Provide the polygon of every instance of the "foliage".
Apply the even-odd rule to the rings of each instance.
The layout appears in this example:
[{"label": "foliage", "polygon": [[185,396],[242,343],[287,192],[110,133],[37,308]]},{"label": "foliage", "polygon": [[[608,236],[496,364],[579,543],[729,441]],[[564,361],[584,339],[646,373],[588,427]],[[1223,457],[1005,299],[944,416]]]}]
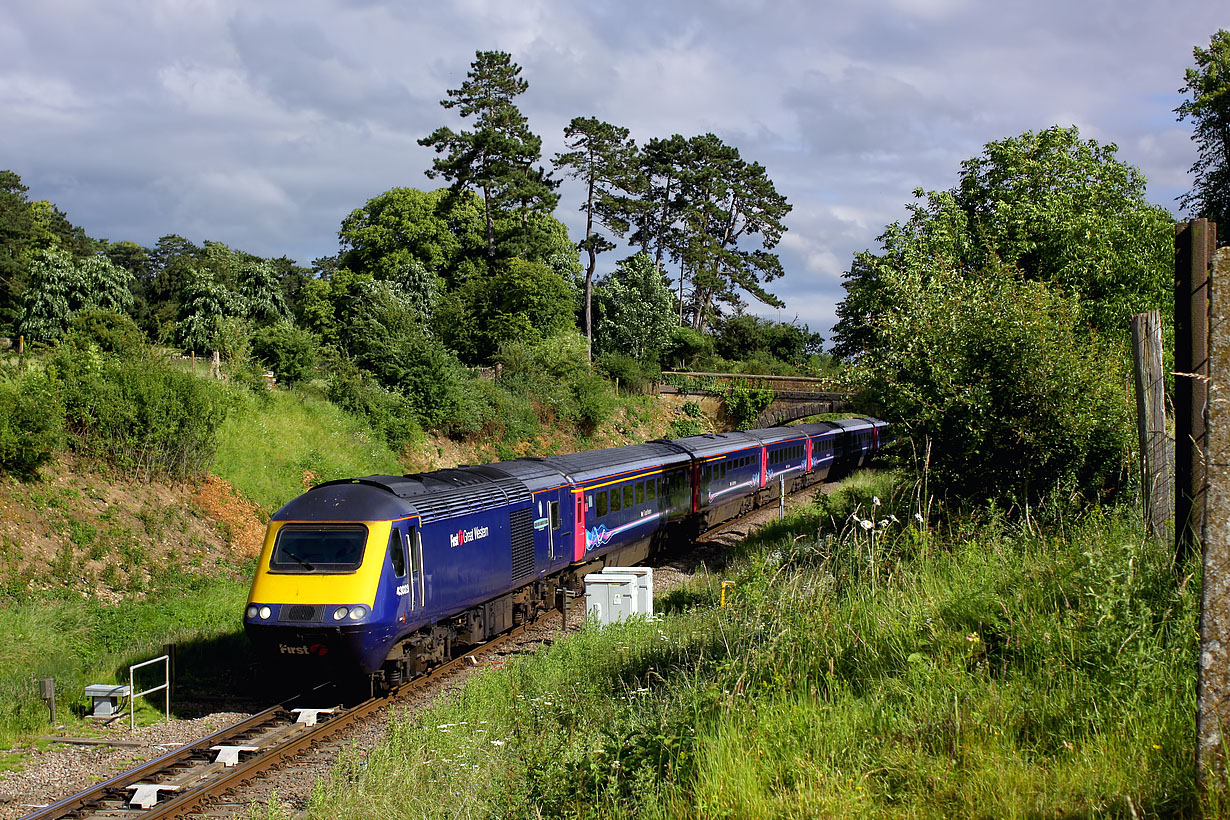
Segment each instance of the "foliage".
[{"label": "foliage", "polygon": [[429,178],[441,177],[453,183],[452,190],[457,193],[469,190],[480,192],[483,200],[489,256],[495,256],[495,219],[507,211],[551,213],[558,199],[552,190],[558,184],[541,168],[532,167],[541,158],[541,138],[530,132],[526,119],[512,100],[528,89],[528,83],[520,77],[521,68],[503,51],[478,51],[464,82],[459,89],[450,89],[441,104],[446,109],[459,108],[462,119],[474,117],[475,130],[455,132],[444,125],[418,143],[434,149],[439,156],[427,174]]},{"label": "foliage", "polygon": [[713,338],[690,327],[673,327],[669,333],[666,345],[663,350],[661,360],[664,365],[676,369],[691,369],[699,358],[712,354],[714,349]]},{"label": "foliage", "polygon": [[720,323],[715,341],[715,352],[726,359],[745,360],[757,354],[764,354],[783,363],[797,365],[806,360],[808,356],[819,352],[823,343],[822,336],[810,331],[807,325],[774,321],[746,314],[740,314],[729,318]]},{"label": "foliage", "polygon": [[774,391],[762,382],[753,384],[741,379],[738,379],[722,391],[725,411],[732,419],[737,429],[746,429],[754,427],[757,417],[773,402]]},{"label": "foliage", "polygon": [[56,385],[42,372],[32,370],[14,375],[0,375],[0,474],[12,475],[23,480],[29,480],[37,477],[38,468],[51,460],[63,443],[64,405]]},{"label": "foliage", "polygon": [[1192,49],[1196,67],[1185,69],[1185,86],[1179,92],[1189,95],[1176,110],[1180,121],[1190,119],[1196,127],[1191,138],[1198,144],[1198,155],[1190,170],[1195,177],[1194,187],[1180,198],[1180,205],[1195,215],[1208,218],[1224,228],[1220,244],[1225,244],[1226,235],[1230,235],[1230,31],[1220,29],[1211,37],[1208,49],[1198,47]]},{"label": "foliage", "polygon": [[343,220],[339,236],[342,248],[341,264],[352,270],[369,274],[378,279],[399,279],[405,270],[421,270],[454,285],[465,277],[464,260],[485,249],[484,222],[481,200],[471,190],[451,196],[447,189],[425,192],[410,188],[393,188],[354,210]]},{"label": "foliage", "polygon": [[587,358],[586,339],[573,330],[540,340],[511,341],[501,349],[496,359],[502,366],[501,386],[510,392],[528,395],[539,409],[540,421],[547,425],[572,424],[584,434],[590,433],[611,414],[614,402],[609,384],[592,370]]},{"label": "foliage", "polygon": [[863,357],[863,377],[868,400],[886,417],[901,420],[900,431],[912,438],[920,452],[929,446],[930,470],[940,485],[964,497],[1035,501],[1055,491],[1080,493],[1092,502],[1118,486],[1123,479],[1123,465],[1131,450],[1131,420],[1125,396],[1122,354],[1086,330],[1078,300],[1053,293],[1047,286],[998,269],[977,280],[954,273],[922,275],[905,273],[894,282],[898,307],[881,318],[878,331],[883,344],[876,354]]},{"label": "foliage", "polygon": [[35,341],[53,342],[61,336],[76,313],[96,309],[114,313],[124,311],[132,305],[131,277],[126,270],[117,266],[104,256],[93,255],[76,262],[66,250],[50,250],[39,253],[30,265],[28,286],[23,296],[22,332]]},{"label": "foliage", "polygon": [[621,387],[631,392],[643,393],[661,378],[661,373],[658,368],[648,365],[637,359],[622,353],[613,352],[602,354],[597,361],[597,365],[607,378],[615,381]]},{"label": "foliage", "polygon": [[90,309],[76,313],[71,321],[66,341],[79,347],[97,346],[102,352],[129,355],[136,355],[145,351],[147,347],[147,340],[137,325],[126,313],[96,309]]},{"label": "foliage", "polygon": [[860,252],[845,276],[846,297],[838,307],[834,352],[850,359],[878,350],[881,344],[879,325],[883,316],[895,308],[898,297],[893,288],[901,273],[926,277],[951,271],[976,279],[999,264],[1019,271],[1026,279],[1050,284],[1057,293],[1078,297],[1085,320],[1094,329],[1115,337],[1125,335],[1130,314],[1157,307],[1172,314],[1170,272],[1173,266],[1173,227],[1169,213],[1145,201],[1145,180],[1138,170],[1117,160],[1115,145],[1081,140],[1076,128],[1053,128],[987,144],[982,154],[963,163],[959,183],[949,192],[916,192],[909,221],[890,224],[879,238],[884,253]]},{"label": "foliage", "polygon": [[329,369],[329,377],[326,395],[333,404],[366,420],[391,448],[399,451],[422,437],[422,429],[418,424],[413,402],[404,394],[384,387],[367,371],[346,360],[338,360]]},{"label": "foliage", "polygon": [[668,282],[656,269],[649,255],[643,252],[621,261],[613,272],[601,281],[596,291],[597,315],[595,326],[596,349],[603,353],[619,352],[645,362],[653,362],[677,325],[676,303]]},{"label": "foliage", "polygon": [[71,448],[146,481],[160,475],[179,481],[199,476],[210,466],[218,440],[218,430],[232,406],[232,399],[220,384],[178,371],[154,354],[124,357],[102,353],[96,349],[59,345],[47,369],[64,401],[65,423]]},{"label": "foliage", "polygon": [[298,328],[292,322],[285,321],[257,330],[253,337],[253,354],[270,368],[278,382],[288,386],[310,377],[320,357],[320,340],[313,332]]},{"label": "foliage", "polygon": [[452,353],[426,332],[421,316],[390,282],[366,283],[352,320],[353,334],[349,351],[357,364],[371,372],[382,385],[407,397],[412,403],[417,421],[425,428],[459,436],[477,430],[479,413],[468,385],[473,378]]},{"label": "foliage", "polygon": [[516,341],[537,342],[574,327],[576,293],[571,284],[544,264],[513,258],[500,263],[489,277],[469,280],[447,296],[437,312],[435,325],[442,340],[469,364],[488,363],[499,349]]},{"label": "foliage", "polygon": [[286,319],[290,313],[278,274],[272,262],[265,260],[249,260],[240,267],[238,283],[239,298],[242,302],[244,316],[259,326],[266,326]]},{"label": "foliage", "polygon": [[239,315],[242,311],[242,307],[231,291],[222,284],[215,281],[207,272],[196,272],[184,296],[178,328],[179,340],[185,349],[200,352],[218,349],[223,322],[226,318]]}]

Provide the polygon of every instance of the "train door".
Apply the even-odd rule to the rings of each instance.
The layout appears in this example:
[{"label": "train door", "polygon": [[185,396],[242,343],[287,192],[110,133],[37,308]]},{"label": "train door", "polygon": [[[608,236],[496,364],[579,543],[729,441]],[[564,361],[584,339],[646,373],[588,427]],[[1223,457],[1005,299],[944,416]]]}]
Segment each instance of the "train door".
[{"label": "train door", "polygon": [[813,439],[809,436],[805,441],[805,456],[804,471],[810,473],[813,467]]},{"label": "train door", "polygon": [[[583,489],[572,490],[572,505],[575,512],[573,523],[574,528],[573,535],[573,560],[579,562],[584,560],[586,555],[586,531],[585,524],[586,494]],[[566,497],[565,493],[561,492],[561,495]]]},{"label": "train door", "polygon": [[407,559],[406,564],[407,574],[398,589],[401,604],[411,614],[417,614],[425,608],[425,575],[423,566],[422,541],[418,528],[408,526],[403,532],[403,545]]},{"label": "train door", "polygon": [[553,565],[568,553],[571,546],[571,531],[564,527],[564,505],[569,503],[566,488],[547,491],[535,497],[534,519],[536,564],[540,572],[545,568]]},{"label": "train door", "polygon": [[767,486],[768,478],[768,447],[762,445],[760,449],[760,470],[758,486],[762,489]]}]

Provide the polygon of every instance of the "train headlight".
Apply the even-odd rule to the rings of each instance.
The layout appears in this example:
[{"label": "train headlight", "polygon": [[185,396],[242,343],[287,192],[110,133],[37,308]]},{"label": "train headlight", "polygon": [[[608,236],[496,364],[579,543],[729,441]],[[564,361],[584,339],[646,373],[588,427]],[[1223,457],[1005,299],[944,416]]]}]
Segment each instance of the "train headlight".
[{"label": "train headlight", "polygon": [[258,607],[254,605],[249,605],[246,609],[246,614],[247,618],[251,619],[255,619],[258,614]]},{"label": "train headlight", "polygon": [[272,611],[269,606],[265,605],[260,607],[258,611],[258,615],[262,620],[266,620],[271,617]]},{"label": "train headlight", "polygon": [[335,621],[340,621],[345,619],[349,613],[348,607],[342,606],[335,609],[332,616]]},{"label": "train headlight", "polygon": [[368,614],[364,606],[354,606],[349,613],[349,618],[356,621],[360,620]]}]

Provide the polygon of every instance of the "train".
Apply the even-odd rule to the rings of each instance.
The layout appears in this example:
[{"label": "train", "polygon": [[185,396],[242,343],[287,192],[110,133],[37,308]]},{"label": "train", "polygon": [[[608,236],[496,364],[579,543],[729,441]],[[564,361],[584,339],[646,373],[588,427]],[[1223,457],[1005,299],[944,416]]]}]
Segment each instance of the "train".
[{"label": "train", "polygon": [[322,482],[275,512],[268,526],[244,615],[244,628],[262,662],[283,661],[322,679],[349,673],[388,689],[560,604],[563,595],[580,591],[584,576],[608,566],[635,565],[666,544],[692,538],[701,531],[815,483],[840,477],[867,464],[890,439],[888,423],[868,417],[684,437],[548,457],[535,457],[400,476],[378,475]]}]

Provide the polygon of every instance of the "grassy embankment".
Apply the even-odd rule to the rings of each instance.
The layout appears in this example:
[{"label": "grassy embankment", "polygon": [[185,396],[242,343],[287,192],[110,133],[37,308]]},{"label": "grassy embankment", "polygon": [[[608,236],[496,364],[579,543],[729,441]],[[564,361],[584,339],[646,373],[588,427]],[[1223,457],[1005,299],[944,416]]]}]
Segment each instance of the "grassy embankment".
[{"label": "grassy embankment", "polygon": [[[83,691],[85,684],[127,681],[127,666],[161,653],[163,643],[178,643],[176,692],[231,690],[229,681],[246,679],[249,661],[240,618],[252,572],[252,559],[221,550],[206,567],[188,567],[171,556],[159,558],[154,550],[131,549],[131,544],[165,536],[165,528],[181,526],[163,516],[137,514],[145,532],[112,535],[104,512],[70,520],[53,508],[64,506],[63,489],[15,484],[21,494],[74,534],[91,533],[89,548],[105,560],[124,565],[126,577],[145,579],[110,591],[106,598],[76,589],[54,566],[34,576],[17,561],[3,563],[10,577],[0,586],[0,656],[5,659],[0,675],[0,748],[8,748],[24,735],[48,733],[48,711],[37,696],[36,679],[52,677],[57,681],[58,719],[76,733],[90,730],[78,717],[86,707]],[[300,391],[279,391],[258,399],[239,394],[240,409],[230,414],[221,429],[213,471],[266,511],[271,511],[302,490],[304,482],[348,475],[400,471],[397,458],[364,423],[320,398]],[[68,563],[87,554],[79,538],[68,547]],[[144,704],[137,717],[149,721],[160,716]]]},{"label": "grassy embankment", "polygon": [[[1192,764],[1198,580],[1172,570],[1168,549],[1144,539],[1131,510],[1094,511],[1042,535],[990,515],[935,522],[913,518],[919,510],[882,475],[855,478],[850,488],[749,539],[742,556],[720,576],[707,576],[659,601],[661,619],[602,630],[593,628],[505,669],[477,677],[450,701],[394,728],[384,745],[364,761],[342,760],[333,782],[316,794],[311,817],[388,817],[1000,817],[1183,816],[1198,812]],[[717,608],[722,579],[738,582],[732,606]],[[851,518],[876,519],[870,530]]]}]

